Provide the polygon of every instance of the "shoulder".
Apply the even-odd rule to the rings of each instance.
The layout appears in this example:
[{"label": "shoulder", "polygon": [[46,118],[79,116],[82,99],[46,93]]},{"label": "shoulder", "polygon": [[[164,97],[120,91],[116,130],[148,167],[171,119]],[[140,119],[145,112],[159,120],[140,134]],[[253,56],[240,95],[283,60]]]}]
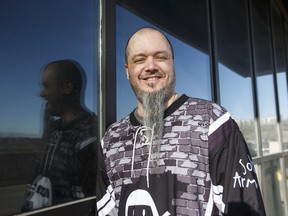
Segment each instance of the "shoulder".
[{"label": "shoulder", "polygon": [[129,116],[126,116],[118,122],[116,122],[110,125],[106,131],[104,135],[103,140],[106,140],[112,138],[113,136],[117,136],[122,132],[129,129],[130,125],[131,125],[130,123]]},{"label": "shoulder", "polygon": [[97,118],[95,114],[90,112],[86,112],[68,124],[63,127],[63,132],[65,133],[65,137],[68,139],[73,140],[73,142],[82,142],[86,140],[95,139],[96,139],[97,135]]},{"label": "shoulder", "polygon": [[228,112],[224,107],[212,101],[200,98],[193,97],[189,97],[186,103],[186,105],[191,111],[192,112],[194,111],[195,114],[203,115],[207,115],[210,116],[210,119],[212,122],[215,121],[222,116]]},{"label": "shoulder", "polygon": [[97,123],[98,120],[96,115],[94,114],[96,113],[91,112],[87,112],[87,111],[83,114],[82,118],[78,119],[80,120],[79,123],[86,123],[92,125],[98,124]]}]

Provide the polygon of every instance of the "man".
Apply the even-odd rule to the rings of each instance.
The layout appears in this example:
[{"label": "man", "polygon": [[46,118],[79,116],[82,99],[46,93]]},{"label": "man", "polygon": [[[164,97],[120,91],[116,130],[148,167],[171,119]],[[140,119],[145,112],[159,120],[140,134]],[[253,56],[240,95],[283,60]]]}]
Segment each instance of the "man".
[{"label": "man", "polygon": [[40,94],[46,101],[44,121],[43,147],[41,155],[37,161],[34,179],[33,183],[28,188],[28,192],[23,209],[25,211],[62,203],[73,200],[95,195],[96,168],[95,163],[96,146],[95,146],[97,127],[96,116],[88,111],[81,105],[82,79],[82,71],[76,62],[69,60],[59,60],[48,64],[44,69],[42,74],[42,78],[43,89]]},{"label": "man", "polygon": [[175,77],[174,64],[174,56],[171,44],[164,34],[154,28],[146,27],[135,32],[128,41],[126,47],[126,75],[137,98],[138,104],[136,109],[121,121],[110,126],[103,137],[99,154],[99,166],[96,197],[98,215],[187,215],[265,215],[264,208],[258,183],[251,158],[245,141],[236,123],[224,108],[212,102],[201,99],[188,97],[174,92]]}]

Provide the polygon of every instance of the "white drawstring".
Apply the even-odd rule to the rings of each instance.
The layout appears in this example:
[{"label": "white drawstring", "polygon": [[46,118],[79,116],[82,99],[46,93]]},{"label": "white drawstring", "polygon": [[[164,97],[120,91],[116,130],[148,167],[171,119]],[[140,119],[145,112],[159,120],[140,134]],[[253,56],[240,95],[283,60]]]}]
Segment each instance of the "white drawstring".
[{"label": "white drawstring", "polygon": [[155,125],[154,123],[151,133],[152,133],[151,138],[149,149],[148,162],[147,166],[146,175],[147,186],[149,189],[149,173],[150,163],[151,157],[152,145],[154,133],[154,129]]},{"label": "white drawstring", "polygon": [[135,154],[136,146],[136,142],[139,131],[143,128],[141,127],[139,127],[136,132],[135,135],[133,145],[132,159],[131,172],[131,177],[133,177],[134,169]]},{"label": "white drawstring", "polygon": [[[59,143],[60,139],[62,135],[62,132],[56,132],[57,140],[55,144],[56,145],[50,145],[46,155],[46,157],[43,169],[43,176],[46,172],[47,166],[49,170],[51,168],[54,155],[56,149]],[[49,168],[48,165],[48,161],[50,153],[51,148],[53,148],[52,151],[52,155],[51,153],[49,164]],[[45,149],[44,152],[45,154]],[[43,156],[44,158],[44,155]]]},{"label": "white drawstring", "polygon": [[[136,148],[136,142],[138,134],[142,132],[143,131],[150,130],[145,127],[142,126],[138,128],[135,134],[133,145],[132,159],[131,172],[131,177],[133,177],[134,171],[135,154]],[[147,186],[149,189],[149,174],[150,162],[151,158],[152,146],[154,131],[155,124],[154,124],[152,129],[150,129],[152,134],[151,137],[151,139],[149,143],[149,152],[147,165],[146,176],[147,182]]]}]

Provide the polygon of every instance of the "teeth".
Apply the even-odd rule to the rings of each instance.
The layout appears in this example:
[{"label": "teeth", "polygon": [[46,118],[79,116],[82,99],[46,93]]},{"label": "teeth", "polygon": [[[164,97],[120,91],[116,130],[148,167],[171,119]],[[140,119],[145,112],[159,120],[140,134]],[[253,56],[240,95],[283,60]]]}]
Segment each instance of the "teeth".
[{"label": "teeth", "polygon": [[154,80],[159,78],[156,77],[150,77],[152,78],[147,78],[147,80]]}]

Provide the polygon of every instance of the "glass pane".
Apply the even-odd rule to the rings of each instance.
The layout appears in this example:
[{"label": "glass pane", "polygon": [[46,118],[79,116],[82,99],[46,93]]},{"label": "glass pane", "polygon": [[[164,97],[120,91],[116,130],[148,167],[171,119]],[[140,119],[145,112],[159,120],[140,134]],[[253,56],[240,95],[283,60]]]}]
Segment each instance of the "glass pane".
[{"label": "glass pane", "polygon": [[285,169],[286,176],[285,177],[285,181],[284,179],[286,186],[286,192],[288,192],[288,157],[287,155],[284,159]]},{"label": "glass pane", "polygon": [[[284,93],[285,95],[285,92],[282,93],[282,90],[280,94],[279,92],[279,98],[281,98],[280,106],[281,106],[280,110],[281,116],[281,125],[282,129],[283,145],[284,149],[288,149],[288,115],[285,114],[285,112],[286,110],[287,112],[288,108],[284,111],[282,107],[285,107],[285,98],[281,95]],[[288,78],[287,71],[284,77],[282,73],[281,74],[282,77],[277,80],[279,84],[278,84],[281,89],[284,87],[281,86],[285,85],[287,89],[287,76]],[[285,26],[285,33],[286,49],[288,52],[288,27],[286,24]],[[284,105],[281,104],[284,103]],[[287,99],[288,95],[286,98]],[[285,89],[285,87],[283,88]],[[286,103],[288,103],[287,101]]]},{"label": "glass pane", "polygon": [[[175,58],[176,82],[175,90],[179,93],[184,93],[190,96],[211,99],[210,77],[209,58],[206,52],[201,51],[195,48],[198,44],[185,43],[185,40],[180,40],[178,36],[174,34],[172,35],[166,32],[164,32],[173,45]],[[125,116],[137,106],[134,94],[126,77],[124,63],[125,65],[125,49],[126,43],[129,37],[133,32],[142,27],[147,26],[157,27],[157,26],[145,20],[123,8],[124,7],[118,5],[116,9],[117,23],[117,67],[117,120],[119,120]],[[208,44],[208,40],[204,42]],[[124,99],[126,103],[123,103]],[[152,23],[158,22],[156,21]]]},{"label": "glass pane", "polygon": [[262,186],[263,185],[262,190],[264,203],[266,211],[267,216],[283,216],[285,215],[284,210],[284,194],[282,189],[281,191],[281,186],[283,177],[282,174],[280,166],[280,161],[281,160],[277,159],[264,163],[263,166],[264,173],[265,179],[264,177]]},{"label": "glass pane", "polygon": [[[81,112],[73,108],[82,106],[81,114],[84,109],[97,115],[96,102],[98,97],[95,93],[96,86],[95,73],[96,64],[95,48],[97,44],[97,17],[94,10],[98,1],[66,0],[61,1],[55,0],[45,1],[41,0],[13,1],[1,1],[0,14],[0,27],[1,31],[0,44],[0,100],[2,101],[0,109],[0,191],[0,215],[12,215],[21,211],[26,197],[26,185],[32,182],[41,171],[34,170],[36,158],[45,158],[40,150],[43,145],[49,144],[43,136],[44,132],[50,135],[44,128],[44,123],[53,116],[63,117],[57,120],[57,124],[64,119],[64,113],[69,113],[63,106],[59,107],[62,111],[48,116],[50,118],[44,118],[44,114],[48,114],[48,106],[45,108],[47,98],[48,104],[53,104],[47,95],[43,95],[42,78],[42,71],[45,65],[52,61],[63,59],[70,59],[81,65],[79,69],[83,79],[82,84],[82,94],[75,93],[75,104],[68,100],[64,93],[64,82],[61,81],[61,89],[62,94],[60,101],[70,102],[70,117],[65,120],[75,119]],[[59,174],[58,170],[69,169],[64,161],[60,159],[59,151],[65,146],[76,145],[77,140],[81,143],[81,135],[77,136],[77,129],[73,128],[71,123],[71,128],[75,129],[70,135],[75,137],[71,144],[67,139],[64,144],[64,131],[55,150],[51,167],[54,173]],[[78,184],[78,172],[69,170],[60,177],[67,186],[73,187],[82,185]],[[64,200],[59,201],[60,192],[56,193],[55,179],[52,173],[44,173],[51,179],[53,197],[52,204],[58,204]],[[75,83],[72,78],[65,78],[65,84],[66,94],[74,95]],[[65,196],[65,202],[81,197],[81,189],[77,188],[80,196],[70,196],[72,192]],[[73,151],[67,147],[67,152],[75,154],[73,158],[77,159],[76,148],[72,146]],[[72,160],[68,162],[81,164],[83,162],[80,158],[79,161]],[[93,126],[93,136],[95,139],[97,128]],[[79,153],[87,147],[80,145]],[[65,178],[71,174],[75,179]],[[94,161],[87,161],[88,165]],[[79,123],[77,119],[73,124]],[[56,166],[56,162],[61,166]],[[74,166],[75,170],[80,170]],[[56,85],[60,83],[59,79]],[[95,146],[91,144],[86,146]]]},{"label": "glass pane", "polygon": [[248,32],[247,18],[245,15],[247,11],[247,6],[245,1],[237,1],[237,3],[226,0],[217,0],[215,3],[215,11],[217,35],[217,43],[219,58],[219,62],[218,67],[219,71],[220,93],[220,100],[222,105],[227,108],[240,127],[247,142],[252,156],[257,156],[257,149],[255,127],[253,102],[252,89],[251,72],[250,68]]},{"label": "glass pane", "polygon": [[288,149],[288,127],[287,123],[288,119],[288,97],[286,68],[285,55],[285,46],[282,45],[285,44],[284,39],[284,32],[282,20],[280,16],[272,6],[272,23],[274,48],[276,68],[277,82],[278,97],[279,103],[280,119],[281,127],[282,141],[284,145],[284,148]]},{"label": "glass pane", "polygon": [[278,139],[277,130],[276,110],[275,105],[275,99],[273,77],[272,56],[271,45],[271,41],[269,27],[269,8],[268,1],[264,0],[253,0],[251,5],[252,17],[252,30],[254,49],[256,74],[257,78],[257,89],[258,97],[260,126],[262,143],[262,150],[264,155],[271,153],[278,152],[280,149],[280,144]]}]

